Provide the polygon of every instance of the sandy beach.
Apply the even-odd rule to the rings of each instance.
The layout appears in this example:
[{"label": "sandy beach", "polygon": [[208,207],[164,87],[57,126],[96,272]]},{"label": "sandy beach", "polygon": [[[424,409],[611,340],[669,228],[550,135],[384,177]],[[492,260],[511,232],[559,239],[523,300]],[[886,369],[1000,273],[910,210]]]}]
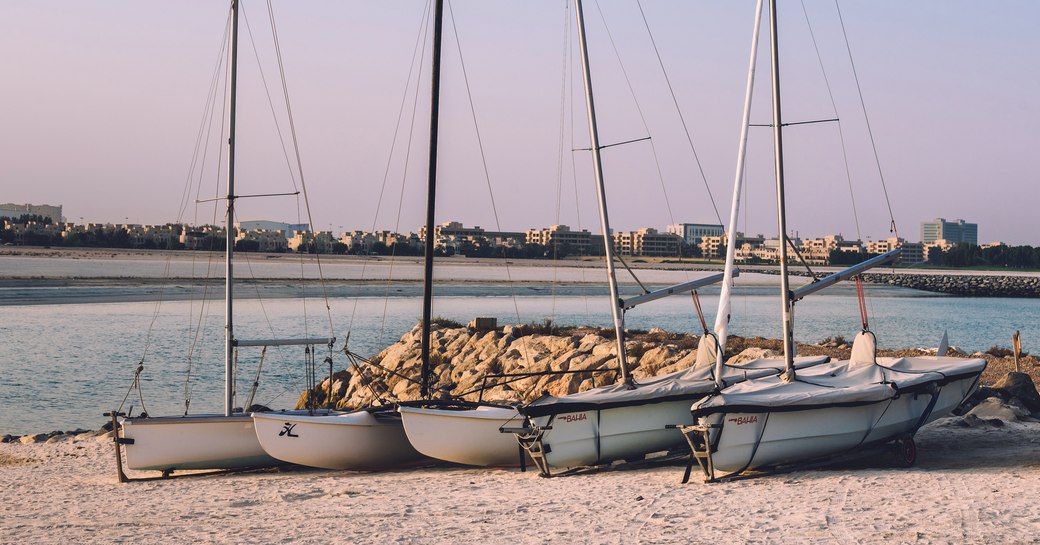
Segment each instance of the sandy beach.
[{"label": "sandy beach", "polygon": [[408,471],[373,473],[293,469],[118,484],[115,474],[111,439],[93,434],[57,437],[40,444],[0,444],[0,542],[7,543],[566,543],[610,544],[689,543],[914,543],[923,544],[1040,543],[1040,423],[1011,421],[968,427],[955,416],[932,423],[918,433],[919,461],[915,468],[897,468],[886,454],[878,452],[832,465],[729,482],[680,484],[683,463],[661,464],[545,479],[532,472],[442,466]]}]

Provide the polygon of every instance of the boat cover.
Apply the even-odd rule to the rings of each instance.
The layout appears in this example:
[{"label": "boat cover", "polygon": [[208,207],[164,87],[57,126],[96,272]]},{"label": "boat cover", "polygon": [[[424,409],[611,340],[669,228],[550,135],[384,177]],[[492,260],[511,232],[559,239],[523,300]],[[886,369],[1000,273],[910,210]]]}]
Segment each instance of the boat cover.
[{"label": "boat cover", "polygon": [[886,368],[879,365],[866,365],[846,360],[812,367],[799,373],[794,381],[786,382],[775,376],[764,377],[739,383],[728,387],[721,392],[694,404],[691,410],[695,418],[715,413],[792,411],[834,406],[855,406],[881,402],[900,394],[927,391],[944,379],[943,374],[932,372],[921,372],[909,373]]},{"label": "boat cover", "polygon": [[878,365],[886,368],[909,373],[940,373],[946,377],[942,384],[973,375],[980,375],[985,369],[987,365],[986,360],[979,358],[940,357],[932,356],[924,356],[922,357],[906,357],[896,358],[888,357],[878,358]]},{"label": "boat cover", "polygon": [[[521,408],[520,412],[526,416],[531,417],[658,403],[686,399],[694,399],[712,392],[715,386],[711,366],[695,367],[642,380],[633,387],[620,383],[601,387],[560,397],[544,396]],[[767,357],[746,362],[740,366],[725,365],[724,380],[725,384],[732,384],[756,377],[764,377],[777,374],[784,369],[784,361]],[[826,356],[796,358],[796,368],[818,365],[829,360]]]}]

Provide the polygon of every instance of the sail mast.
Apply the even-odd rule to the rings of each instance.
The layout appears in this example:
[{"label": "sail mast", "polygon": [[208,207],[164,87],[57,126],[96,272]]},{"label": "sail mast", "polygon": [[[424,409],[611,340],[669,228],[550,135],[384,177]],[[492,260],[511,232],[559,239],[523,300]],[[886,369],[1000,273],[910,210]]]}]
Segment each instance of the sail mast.
[{"label": "sail mast", "polygon": [[425,399],[429,398],[430,380],[430,341],[432,305],[434,246],[434,221],[436,186],[439,115],[439,99],[443,6],[443,0],[436,0],[435,5],[432,61],[430,131],[428,188],[424,265],[424,281],[421,342],[421,373],[420,396]]},{"label": "sail mast", "polygon": [[617,342],[618,358],[622,381],[626,384],[633,384],[629,372],[624,342],[624,334],[622,318],[621,300],[619,296],[614,265],[612,239],[607,211],[605,190],[595,109],[582,6],[581,0],[575,0],[575,12],[577,20],[578,34],[583,72],[583,78],[586,101],[594,169],[597,186],[601,228],[604,240],[605,256],[611,300],[611,308]]},{"label": "sail mast", "polygon": [[750,126],[750,116],[759,40],[760,36],[763,0],[757,0],[756,6],[743,116],[738,148],[738,153],[731,208],[731,213],[729,218],[727,248],[723,281],[720,293],[719,305],[714,328],[719,343],[714,377],[717,387],[724,387],[722,376],[730,315],[730,304],[735,257],[736,235],[736,227],[738,219],[741,192],[745,166],[748,134]]},{"label": "sail mast", "polygon": [[795,375],[793,361],[794,357],[793,328],[792,318],[793,306],[789,285],[787,251],[787,233],[784,186],[781,103],[778,42],[777,29],[776,0],[770,0],[770,22],[773,122],[776,185],[777,193],[778,221],[780,252],[780,267],[784,354],[786,369],[784,373],[785,380],[793,380]]},{"label": "sail mast", "polygon": [[234,406],[234,368],[233,299],[233,267],[232,263],[234,247],[234,212],[235,194],[234,190],[235,168],[235,146],[236,124],[237,90],[238,0],[231,0],[231,29],[229,53],[229,119],[227,186],[227,206],[225,235],[226,241],[225,274],[225,393],[224,416],[231,416]]}]

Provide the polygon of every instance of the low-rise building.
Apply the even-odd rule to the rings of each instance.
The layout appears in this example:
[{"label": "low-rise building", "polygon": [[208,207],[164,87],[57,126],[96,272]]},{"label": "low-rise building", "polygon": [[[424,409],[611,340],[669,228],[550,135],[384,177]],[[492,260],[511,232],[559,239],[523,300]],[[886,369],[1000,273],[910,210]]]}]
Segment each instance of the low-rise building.
[{"label": "low-rise building", "polygon": [[641,228],[635,231],[614,233],[613,237],[615,251],[620,255],[659,257],[679,256],[682,244],[682,236],[670,233],[660,233],[654,228]]},{"label": "low-rise building", "polygon": [[568,247],[573,254],[588,255],[591,238],[591,234],[588,230],[573,231],[566,225],[555,225],[542,229],[530,229],[525,232],[525,244],[537,244],[548,247]]},{"label": "low-rise building", "polygon": [[256,242],[257,246],[256,250],[262,252],[285,252],[288,248],[288,239],[284,230],[268,230],[264,229],[244,230],[239,229],[237,233],[236,238],[236,244],[241,241],[247,241]]},{"label": "low-rise building", "polygon": [[47,218],[53,223],[59,223],[64,222],[64,218],[62,214],[62,205],[55,206],[44,204],[40,205],[28,204],[4,203],[0,205],[0,218],[5,218],[17,219],[24,215],[37,216]]}]

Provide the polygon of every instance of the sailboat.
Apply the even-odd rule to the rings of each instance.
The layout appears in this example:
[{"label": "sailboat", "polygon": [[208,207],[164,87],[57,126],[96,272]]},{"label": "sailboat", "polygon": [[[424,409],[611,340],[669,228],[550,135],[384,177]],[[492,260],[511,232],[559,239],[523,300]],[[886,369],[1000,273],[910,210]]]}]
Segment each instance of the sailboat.
[{"label": "sailboat", "polygon": [[[877,358],[875,337],[868,327],[861,294],[860,299],[863,328],[854,341],[849,360],[833,362],[807,369],[797,369],[793,362],[793,305],[801,298],[899,256],[897,249],[793,291],[788,284],[782,129],[776,0],[770,0],[770,22],[774,149],[780,247],[782,317],[785,366],[783,373],[730,385],[719,382],[717,392],[692,405],[691,413],[697,424],[682,427],[693,453],[683,481],[687,481],[694,461],[699,464],[707,481],[758,469],[821,458],[870,445],[896,442],[902,463],[913,465],[917,454],[913,436],[922,425],[948,414],[974,391],[987,364],[984,359],[937,356],[916,358]],[[757,18],[761,16],[762,4],[759,0]]]},{"label": "sailboat", "polygon": [[[266,452],[277,459],[301,465],[330,469],[375,470],[399,468],[434,463],[431,459],[412,446],[407,437],[401,415],[392,404],[336,415],[286,415],[278,413],[254,413],[256,434]],[[444,0],[436,0],[434,7],[434,21],[431,90],[431,107],[424,277],[423,313],[421,327],[421,351],[420,390],[422,399],[430,398],[430,342],[432,310],[434,243],[434,224],[439,126],[439,101],[441,50]]]},{"label": "sailboat", "polygon": [[[310,347],[325,345],[331,346],[335,339],[328,338],[238,340],[234,334],[234,277],[233,270],[235,237],[233,237],[235,200],[241,197],[235,193],[235,140],[237,88],[238,26],[239,0],[230,0],[231,24],[229,55],[228,150],[225,274],[225,389],[223,414],[209,414],[157,417],[125,417],[119,420],[115,441],[125,452],[127,468],[138,470],[160,470],[167,476],[175,470],[230,469],[265,467],[284,464],[266,453],[257,439],[251,415],[235,411],[234,365],[236,348],[251,346],[257,347],[303,345]],[[120,465],[120,480],[127,480]]]},{"label": "sailboat", "polygon": [[[730,263],[725,273],[624,299],[619,296],[613,264],[613,249],[607,211],[600,147],[581,0],[575,0],[575,5],[594,170],[597,182],[601,229],[604,236],[606,261],[618,358],[621,375],[619,383],[561,397],[545,396],[521,408],[520,412],[525,418],[523,426],[512,429],[521,445],[534,460],[542,474],[548,476],[554,468],[571,468],[600,465],[614,461],[639,459],[650,453],[678,448],[685,442],[676,425],[691,422],[688,405],[710,393],[718,381],[728,384],[777,373],[781,362],[773,359],[757,359],[738,366],[724,365],[716,370],[712,364],[720,357],[717,337],[707,331],[701,338],[695,364],[689,369],[636,382],[629,374],[624,340],[623,313],[638,305],[678,293],[692,291],[704,285],[735,277],[739,272]],[[798,358],[796,366],[812,367],[828,360],[827,356]]]},{"label": "sailboat", "polygon": [[[583,15],[580,1],[575,1],[583,63],[595,170],[613,317],[623,383],[559,398],[542,398],[525,407],[472,402],[426,400],[400,404],[398,410],[403,419],[408,439],[417,450],[433,458],[473,466],[516,467],[532,460],[546,475],[550,471],[545,462],[543,439],[558,415],[557,428],[564,422],[589,422],[589,410],[595,410],[600,417],[605,414],[609,422],[626,421],[629,425],[619,430],[589,433],[579,432],[582,456],[561,458],[559,453],[549,457],[567,466],[592,464],[683,445],[682,436],[674,429],[665,429],[665,424],[688,419],[689,402],[710,392],[712,381],[704,379],[712,372],[708,355],[715,344],[711,336],[702,340],[702,363],[696,371],[687,370],[653,379],[637,385],[628,374],[621,313],[640,304],[719,282],[724,275],[718,274],[621,300],[615,278],[613,249],[606,207],[598,137],[585,44]],[[748,375],[773,373],[780,362],[761,360],[730,372],[729,379],[736,381]],[[626,446],[615,455],[612,450],[600,448],[617,436]],[[561,437],[561,443],[574,441],[561,431],[549,436]],[[825,361],[825,357],[800,360],[804,365]],[[607,405],[594,409],[588,407],[601,402]]]}]

